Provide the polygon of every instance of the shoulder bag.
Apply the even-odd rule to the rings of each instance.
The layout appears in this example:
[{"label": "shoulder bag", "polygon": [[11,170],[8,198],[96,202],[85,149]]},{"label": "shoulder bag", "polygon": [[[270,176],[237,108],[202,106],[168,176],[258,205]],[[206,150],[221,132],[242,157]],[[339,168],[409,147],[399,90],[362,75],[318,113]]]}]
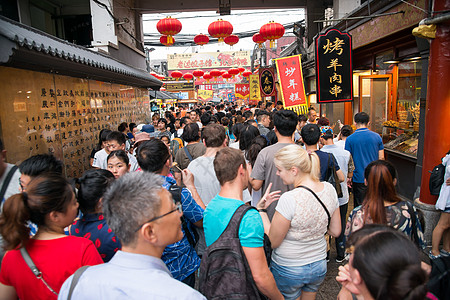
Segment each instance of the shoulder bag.
[{"label": "shoulder bag", "polygon": [[[342,190],[339,179],[336,172],[336,168],[332,154],[328,153],[328,165],[327,172],[326,181],[333,185],[336,191],[338,198],[342,198],[343,196]],[[331,165],[330,163],[331,160]]]},{"label": "shoulder bag", "polygon": [[37,279],[41,280],[45,285],[53,294],[58,295],[49,285],[44,279],[41,272],[36,266],[29,255],[24,246],[23,248],[20,248],[20,252],[26,263],[29,267]]}]

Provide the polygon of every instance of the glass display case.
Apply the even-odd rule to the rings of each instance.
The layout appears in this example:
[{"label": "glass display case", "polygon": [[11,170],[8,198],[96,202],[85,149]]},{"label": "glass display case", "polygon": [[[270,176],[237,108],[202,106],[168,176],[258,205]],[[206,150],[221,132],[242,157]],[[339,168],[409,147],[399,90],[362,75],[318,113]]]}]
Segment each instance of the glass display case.
[{"label": "glass display case", "polygon": [[382,135],[382,139],[384,144],[385,150],[391,151],[395,153],[400,154],[407,156],[411,158],[417,158],[418,142],[418,137],[419,133],[412,128],[403,128],[388,126],[383,126]]}]

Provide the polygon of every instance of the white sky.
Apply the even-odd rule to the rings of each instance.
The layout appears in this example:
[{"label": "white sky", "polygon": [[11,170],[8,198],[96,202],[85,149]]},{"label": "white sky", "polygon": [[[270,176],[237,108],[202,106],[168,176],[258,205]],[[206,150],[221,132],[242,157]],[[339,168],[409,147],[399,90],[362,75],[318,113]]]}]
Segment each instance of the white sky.
[{"label": "white sky", "polygon": [[[233,34],[253,30],[259,30],[260,27],[270,21],[274,21],[283,24],[291,23],[303,20],[305,18],[304,9],[278,9],[274,10],[237,10],[231,11],[231,15],[225,16],[221,16],[214,11],[190,12],[185,12],[166,14],[147,14],[143,16],[143,27],[144,33],[149,34],[158,35],[158,40],[160,35],[155,26],[159,20],[168,16],[179,19],[183,26],[180,34],[192,34],[194,35],[202,33],[208,35],[208,28],[209,24],[221,18],[230,22],[233,26]],[[205,45],[202,49],[198,46],[194,47],[166,47],[162,45],[160,47],[150,46],[145,46],[148,48],[154,47],[156,49],[150,53],[150,60],[163,59],[167,59],[167,55],[177,53],[177,54],[194,52],[198,49],[198,52],[233,51],[240,50],[253,50],[254,44],[251,37],[242,39],[232,48],[228,45],[224,44],[220,46],[217,43],[209,45]],[[292,36],[292,28],[284,34]],[[177,35],[173,36],[177,41]]]}]

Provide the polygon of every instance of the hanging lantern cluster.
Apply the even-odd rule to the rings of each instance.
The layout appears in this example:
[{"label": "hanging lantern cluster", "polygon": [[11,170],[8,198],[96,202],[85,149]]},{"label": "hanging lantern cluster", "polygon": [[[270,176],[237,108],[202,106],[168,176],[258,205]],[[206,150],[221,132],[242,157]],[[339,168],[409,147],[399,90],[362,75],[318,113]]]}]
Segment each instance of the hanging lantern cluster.
[{"label": "hanging lantern cluster", "polygon": [[237,68],[230,68],[228,71],[228,72],[233,78],[237,75],[239,74],[239,69]]},{"label": "hanging lantern cluster", "polygon": [[252,72],[248,70],[245,70],[242,74],[243,77],[248,78],[251,74],[252,76]]},{"label": "hanging lantern cluster", "polygon": [[226,37],[225,36],[224,42],[228,45],[232,46],[238,43],[239,41],[239,37],[236,35],[230,34],[232,35],[230,35]]},{"label": "hanging lantern cluster", "polygon": [[254,34],[252,38],[253,42],[254,42],[259,45],[257,46],[260,48],[261,48],[263,43],[267,40],[265,39],[264,39],[260,33],[255,33],[257,34]]},{"label": "hanging lantern cluster", "polygon": [[232,76],[229,72],[226,72],[222,74],[222,78],[226,80],[230,79]]},{"label": "hanging lantern cluster", "polygon": [[204,71],[200,70],[194,70],[193,72],[193,76],[198,78],[202,77],[205,73]]},{"label": "hanging lantern cluster", "polygon": [[225,38],[231,35],[233,31],[233,27],[230,22],[220,19],[216,21],[215,21],[208,26],[208,33],[213,37],[218,38],[219,43],[223,42]]},{"label": "hanging lantern cluster", "polygon": [[207,80],[207,82],[212,79],[212,75],[208,72],[205,72],[203,76],[203,79]]},{"label": "hanging lantern cluster", "polygon": [[214,69],[210,71],[210,75],[215,78],[218,77],[219,77],[223,74],[222,73],[221,71],[217,69]]},{"label": "hanging lantern cluster", "polygon": [[245,70],[246,72],[246,69],[242,67],[238,67],[239,73],[242,74]]},{"label": "hanging lantern cluster", "polygon": [[188,72],[189,73],[185,73],[182,77],[189,82],[189,81],[193,79],[194,75],[193,77],[193,74]]},{"label": "hanging lantern cluster", "polygon": [[198,45],[202,46],[208,43],[209,41],[209,37],[207,35],[203,34],[199,34],[194,37],[194,42]]},{"label": "hanging lantern cluster", "polygon": [[260,27],[260,32],[259,32],[263,39],[271,41],[270,42],[270,48],[274,48],[275,46],[275,40],[279,39],[280,38],[284,35],[285,31],[284,26],[279,23],[277,23],[273,21],[272,21]]},{"label": "hanging lantern cluster", "polygon": [[167,46],[169,46],[173,45],[174,41],[174,40],[173,36],[177,34],[182,30],[182,26],[181,22],[177,19],[169,17],[166,17],[166,18],[159,20],[156,26],[158,31],[159,32],[164,36],[166,36],[165,40],[165,44],[160,38],[161,43]]}]

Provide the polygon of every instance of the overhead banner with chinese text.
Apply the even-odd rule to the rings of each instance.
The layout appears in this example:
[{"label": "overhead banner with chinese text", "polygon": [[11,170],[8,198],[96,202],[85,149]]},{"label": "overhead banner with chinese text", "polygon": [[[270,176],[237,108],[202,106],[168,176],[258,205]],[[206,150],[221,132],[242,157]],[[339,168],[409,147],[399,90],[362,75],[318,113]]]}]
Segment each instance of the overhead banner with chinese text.
[{"label": "overhead banner with chinese text", "polygon": [[261,100],[260,90],[259,81],[259,76],[258,74],[254,74],[249,76],[249,80],[250,94],[249,92],[250,97],[249,98],[250,102],[255,103],[256,101],[256,103]]},{"label": "overhead banner with chinese text", "polygon": [[297,55],[281,58],[275,60],[279,82],[281,95],[282,97],[284,108],[293,110],[300,114],[304,114],[308,112],[308,107],[304,88],[302,71],[301,64],[301,55]]},{"label": "overhead banner with chinese text", "polygon": [[249,84],[235,84],[235,93],[236,97],[240,99],[244,99],[248,98],[249,94],[249,90],[250,90]]},{"label": "overhead banner with chinese text", "polygon": [[251,64],[251,51],[226,51],[224,52],[208,52],[194,53],[172,54],[167,54],[168,68],[169,71],[176,70],[193,70],[198,68],[205,69],[221,68],[240,67],[249,67]]},{"label": "overhead banner with chinese text", "polygon": [[275,86],[275,81],[274,68],[260,68],[259,70],[260,78],[261,95],[264,97],[274,96],[276,91]]},{"label": "overhead banner with chinese text", "polygon": [[317,103],[347,102],[353,100],[352,56],[352,40],[351,35],[347,33],[343,33],[336,29],[329,29],[323,34],[318,36],[315,41],[316,72],[317,94]]},{"label": "overhead banner with chinese text", "polygon": [[199,88],[198,93],[198,98],[199,98],[204,101],[207,101],[212,99],[213,97],[213,90],[200,90]]}]

